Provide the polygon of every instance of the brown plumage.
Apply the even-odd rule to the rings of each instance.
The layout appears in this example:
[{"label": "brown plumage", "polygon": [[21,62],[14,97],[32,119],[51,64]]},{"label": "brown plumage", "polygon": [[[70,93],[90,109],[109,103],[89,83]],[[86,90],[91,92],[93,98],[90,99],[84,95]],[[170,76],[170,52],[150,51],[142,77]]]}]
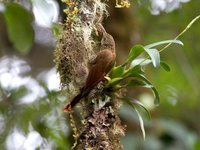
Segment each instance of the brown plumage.
[{"label": "brown plumage", "polygon": [[64,112],[68,112],[72,110],[70,109],[73,108],[83,97],[87,96],[92,89],[101,81],[103,80],[105,75],[111,70],[115,63],[116,56],[115,51],[115,43],[113,38],[110,34],[106,33],[103,27],[101,26],[100,25],[101,29],[102,30],[100,30],[103,34],[101,42],[101,48],[96,57],[91,63],[91,64],[88,76],[86,80],[86,82],[84,86],[81,90],[79,94],[75,97],[73,98],[71,102],[64,107]]}]

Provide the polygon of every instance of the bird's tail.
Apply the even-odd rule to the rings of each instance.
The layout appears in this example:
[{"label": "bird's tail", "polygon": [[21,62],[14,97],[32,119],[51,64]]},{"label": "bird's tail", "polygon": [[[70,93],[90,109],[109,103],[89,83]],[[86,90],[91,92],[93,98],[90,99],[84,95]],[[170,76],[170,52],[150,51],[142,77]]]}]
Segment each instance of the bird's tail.
[{"label": "bird's tail", "polygon": [[77,96],[73,98],[71,102],[64,107],[64,112],[70,112],[73,107],[81,100],[83,96],[82,97],[82,92],[80,92]]},{"label": "bird's tail", "polygon": [[83,87],[78,95],[73,98],[71,102],[64,107],[64,112],[70,112],[73,107],[84,97],[86,97],[95,86],[104,78],[104,75],[102,75],[99,79],[94,82],[90,84],[90,83],[85,87]]},{"label": "bird's tail", "polygon": [[78,95],[73,98],[70,103],[65,106],[64,108],[64,112],[70,112],[71,110],[81,99],[89,94],[90,90],[88,90],[83,87]]}]

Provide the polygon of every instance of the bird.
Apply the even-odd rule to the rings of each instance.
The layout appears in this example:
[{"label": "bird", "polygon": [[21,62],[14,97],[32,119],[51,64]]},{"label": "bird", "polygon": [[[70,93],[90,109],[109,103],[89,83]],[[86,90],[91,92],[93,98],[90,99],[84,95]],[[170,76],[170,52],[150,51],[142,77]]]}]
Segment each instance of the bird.
[{"label": "bird", "polygon": [[101,34],[102,32],[102,37],[101,41],[100,50],[97,54],[95,58],[90,64],[88,76],[87,76],[85,85],[82,87],[78,95],[73,98],[70,103],[65,106],[64,107],[64,112],[70,112],[73,107],[83,98],[87,96],[90,92],[99,82],[103,80],[105,75],[111,70],[115,63],[116,57],[115,46],[115,42],[113,38],[110,34],[109,35],[101,24],[99,24],[97,25],[97,29]]}]

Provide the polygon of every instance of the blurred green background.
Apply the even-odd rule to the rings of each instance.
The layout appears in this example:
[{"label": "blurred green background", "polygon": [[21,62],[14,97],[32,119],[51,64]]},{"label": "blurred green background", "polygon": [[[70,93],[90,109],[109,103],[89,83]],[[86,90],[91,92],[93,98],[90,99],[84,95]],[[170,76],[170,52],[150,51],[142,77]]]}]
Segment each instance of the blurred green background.
[{"label": "blurred green background", "polygon": [[[17,150],[23,149],[27,150],[42,149],[40,150],[56,149],[63,150],[70,149],[73,142],[72,132],[69,123],[68,115],[62,113],[62,108],[67,99],[59,91],[59,77],[54,67],[53,59],[53,54],[56,44],[56,38],[52,32],[56,32],[55,25],[51,22],[58,22],[63,20],[65,16],[62,11],[65,6],[59,1],[32,0],[34,1],[19,1],[21,5],[11,3],[11,1],[5,3],[0,1],[0,149]],[[131,109],[124,105],[119,112],[122,119],[122,123],[127,125],[126,130],[126,135],[122,140],[125,150],[200,150],[200,103],[199,99],[200,95],[199,87],[200,83],[200,70],[199,66],[200,60],[200,19],[179,39],[184,43],[185,46],[173,45],[161,53],[161,59],[169,64],[171,71],[167,72],[161,68],[154,68],[150,65],[145,68],[146,75],[152,82],[160,93],[161,99],[161,103],[158,108],[153,105],[153,96],[151,92],[142,88],[131,89],[128,94],[140,100],[149,110],[152,115],[152,119],[148,120],[144,114],[143,118],[145,123],[146,135],[146,139],[144,142],[136,113]],[[192,19],[200,14],[200,0],[175,0],[171,2],[166,0],[162,0],[158,1],[154,0],[132,0],[130,9],[125,8],[119,9],[115,8],[115,1],[110,1],[108,8],[110,15],[104,22],[107,31],[112,34],[116,42],[117,50],[117,64],[123,63],[127,56],[131,47],[135,44],[147,45],[156,42],[164,40],[172,39],[182,31]]]}]

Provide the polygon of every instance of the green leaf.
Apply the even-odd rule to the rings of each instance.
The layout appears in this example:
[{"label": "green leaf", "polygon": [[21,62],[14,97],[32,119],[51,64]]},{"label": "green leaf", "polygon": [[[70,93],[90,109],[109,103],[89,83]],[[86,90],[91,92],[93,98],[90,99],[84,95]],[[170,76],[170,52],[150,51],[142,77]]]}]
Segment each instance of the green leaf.
[{"label": "green leaf", "polygon": [[145,79],[147,78],[143,75],[139,75],[138,78],[142,79],[145,83],[146,81],[146,85],[147,84],[150,86],[144,86],[147,87],[151,88],[154,93],[155,98],[154,103],[156,106],[159,105],[160,101],[160,97],[158,91],[156,89],[148,79]]},{"label": "green leaf", "polygon": [[146,86],[146,83],[143,81],[138,80],[134,79],[132,80],[130,80],[127,85],[128,86],[132,87],[139,86],[144,86],[142,87]]},{"label": "green leaf", "polygon": [[143,52],[145,51],[143,46],[141,45],[134,45],[136,46],[132,47],[129,53],[128,58],[128,62],[131,62],[132,61],[137,57]]},{"label": "green leaf", "polygon": [[20,5],[16,3],[9,3],[7,6],[5,12],[4,10],[4,15],[7,27],[8,33],[8,35],[15,48],[21,53],[26,54],[24,53],[28,53],[32,46],[34,37],[34,32],[31,24],[33,20],[33,17],[31,13],[23,7]]},{"label": "green leaf", "polygon": [[138,116],[140,124],[140,126],[143,136],[144,141],[146,136],[144,125],[144,123],[142,117],[137,109],[135,107],[135,110]]},{"label": "green leaf", "polygon": [[120,83],[124,78],[118,77],[120,78],[113,78],[113,79],[109,81],[108,85],[113,86],[114,86]]},{"label": "green leaf", "polygon": [[154,43],[144,46],[144,48],[151,49],[153,47],[154,47],[165,44],[167,44],[171,43],[169,44],[174,43],[182,45],[185,45],[179,40],[165,40],[163,41],[162,41]]},{"label": "green leaf", "polygon": [[134,104],[139,106],[144,109],[147,114],[150,120],[151,118],[151,117],[150,113],[146,107],[139,101],[134,99],[132,102]]},{"label": "green leaf", "polygon": [[150,113],[146,107],[139,101],[130,97],[120,97],[118,98],[122,100],[132,107],[132,105],[136,105],[144,109],[147,114],[150,120],[151,118],[151,117]]},{"label": "green leaf", "polygon": [[134,77],[144,73],[142,70],[140,65],[136,65],[138,66],[134,66],[127,70],[126,71],[123,76],[126,77]]},{"label": "green leaf", "polygon": [[151,59],[154,67],[158,67],[160,64],[160,55],[158,50],[156,49],[151,49],[145,48],[146,53],[147,52]]},{"label": "green leaf", "polygon": [[[152,89],[152,92],[153,90],[155,97],[155,101],[153,102],[157,105],[158,105],[160,100],[159,95],[156,89],[143,75],[139,75],[138,78],[142,79],[140,80],[135,79],[128,82],[127,86],[131,87],[135,87],[139,86]],[[144,77],[141,77],[142,76]]]},{"label": "green leaf", "polygon": [[147,88],[151,88],[154,86],[151,84],[149,84],[144,81],[141,81],[141,79],[134,79],[130,81],[129,81],[127,85],[129,87],[137,87],[138,86]]},{"label": "green leaf", "polygon": [[131,62],[131,66],[135,66],[139,65],[144,66],[149,64],[153,61],[152,60],[144,58],[138,58],[136,59]]},{"label": "green leaf", "polygon": [[160,64],[163,69],[168,72],[172,71],[171,70],[169,66],[169,65],[164,62],[161,61]]},{"label": "green leaf", "polygon": [[154,105],[158,105],[160,101],[160,99],[158,91],[156,89],[147,78],[143,75],[144,73],[141,68],[141,66],[137,65],[139,66],[135,66],[125,72],[124,77],[125,78],[132,77],[136,77],[140,79],[144,82],[146,83],[143,83],[139,81],[137,81],[137,84],[135,81],[131,81],[134,83],[127,83],[130,85],[138,84],[138,86],[141,85],[144,87],[151,88],[154,93],[155,97],[154,103],[156,104]]},{"label": "green leaf", "polygon": [[142,117],[139,112],[134,105],[135,105],[135,104],[140,106],[141,107],[147,112],[148,116],[150,116],[150,113],[149,112],[142,103],[136,102],[134,101],[136,100],[132,101],[132,98],[126,97],[120,97],[120,99],[121,99],[125,102],[132,108],[135,110],[139,118],[140,126],[143,136],[143,137],[145,141],[145,134],[146,136],[145,132],[144,123]]},{"label": "green leaf", "polygon": [[124,71],[124,67],[120,65],[118,66],[113,68],[109,76],[111,77],[109,78],[114,78],[121,77],[123,75]]},{"label": "green leaf", "polygon": [[10,98],[13,100],[18,100],[24,96],[28,94],[29,91],[28,90],[25,86],[21,86],[21,87],[11,90],[11,93]]},{"label": "green leaf", "polygon": [[140,129],[141,129],[144,140],[145,140],[146,135],[144,127],[144,122],[141,115],[140,115],[139,111],[135,108],[135,112],[137,113],[140,123]]}]

